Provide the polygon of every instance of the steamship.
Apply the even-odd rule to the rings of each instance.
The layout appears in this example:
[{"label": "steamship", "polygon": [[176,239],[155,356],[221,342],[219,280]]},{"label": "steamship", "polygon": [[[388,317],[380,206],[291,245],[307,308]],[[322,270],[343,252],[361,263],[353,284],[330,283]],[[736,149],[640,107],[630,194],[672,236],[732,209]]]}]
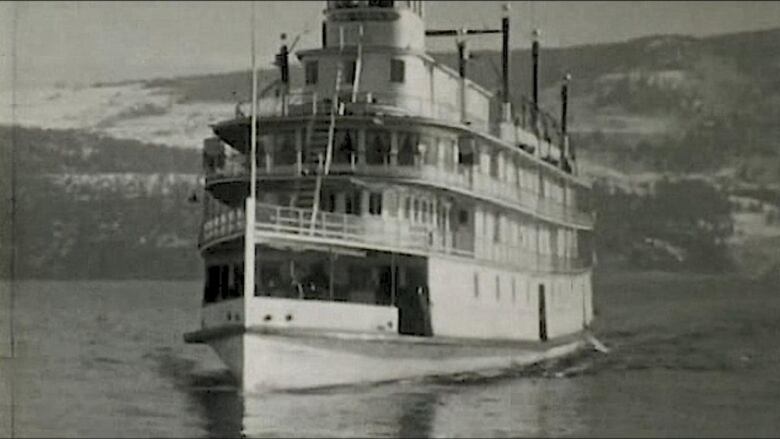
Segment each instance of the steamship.
[{"label": "steamship", "polygon": [[[253,96],[250,110],[237,105],[235,117],[212,125],[213,136],[204,140],[203,163],[205,178],[202,227],[197,242],[204,261],[204,284],[200,328],[183,335],[187,342],[209,344],[232,372],[245,392],[315,387],[501,369],[570,353],[585,345],[587,329],[592,320],[592,216],[589,201],[590,184],[581,176],[565,127],[569,76],[561,79],[561,118],[540,109],[538,97],[539,40],[535,32],[529,64],[533,80],[530,99],[510,91],[508,5],[497,28],[425,30],[423,1],[326,1],[320,48],[294,51],[284,40],[276,59],[281,77],[259,93],[253,52]],[[491,35],[502,38],[501,90],[492,91],[466,77],[471,62],[466,41]],[[453,38],[458,49],[458,70],[438,62],[424,50],[426,38]],[[302,84],[291,84],[289,54],[296,55],[303,67]]]}]

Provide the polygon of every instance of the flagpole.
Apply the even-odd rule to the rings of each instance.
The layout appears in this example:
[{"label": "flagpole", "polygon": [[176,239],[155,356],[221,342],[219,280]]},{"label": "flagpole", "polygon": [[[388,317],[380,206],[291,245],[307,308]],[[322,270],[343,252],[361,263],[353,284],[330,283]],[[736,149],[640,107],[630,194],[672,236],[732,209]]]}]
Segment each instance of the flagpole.
[{"label": "flagpole", "polygon": [[247,326],[247,314],[249,303],[255,292],[255,228],[256,206],[256,161],[257,129],[257,75],[255,47],[256,43],[255,30],[255,3],[251,2],[251,54],[252,76],[252,89],[250,151],[250,170],[249,193],[245,205],[245,219],[246,223],[245,234],[244,277],[244,326]]}]

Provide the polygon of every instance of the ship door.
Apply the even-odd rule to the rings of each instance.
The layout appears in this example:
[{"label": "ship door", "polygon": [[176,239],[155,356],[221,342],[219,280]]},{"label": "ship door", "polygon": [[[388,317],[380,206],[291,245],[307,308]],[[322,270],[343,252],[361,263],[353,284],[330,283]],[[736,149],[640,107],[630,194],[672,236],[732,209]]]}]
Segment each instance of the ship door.
[{"label": "ship door", "polygon": [[539,284],[538,299],[539,323],[539,336],[541,341],[547,341],[548,337],[547,332],[546,305],[546,301],[545,288],[544,284]]},{"label": "ship door", "polygon": [[428,287],[423,285],[419,285],[414,287],[399,289],[398,299],[399,319],[399,333],[408,335],[427,336],[432,336],[432,331],[430,309],[430,301]]}]

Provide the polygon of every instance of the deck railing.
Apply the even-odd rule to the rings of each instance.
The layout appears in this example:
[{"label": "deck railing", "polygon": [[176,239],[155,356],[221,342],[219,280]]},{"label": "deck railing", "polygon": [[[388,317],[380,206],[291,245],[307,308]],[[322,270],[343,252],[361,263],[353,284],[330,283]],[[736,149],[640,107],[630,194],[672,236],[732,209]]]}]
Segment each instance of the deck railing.
[{"label": "deck railing", "polygon": [[[353,101],[351,92],[347,91],[339,94],[339,102],[344,105],[344,114],[363,115],[385,114],[413,116],[431,118],[455,122],[460,122],[462,116],[459,107],[456,102],[437,101],[429,98],[409,94],[386,92],[358,92]],[[266,98],[258,102],[258,114],[262,117],[322,115],[327,115],[331,112],[333,95],[323,95],[316,92],[303,91],[297,90],[282,96]],[[474,129],[483,132],[487,132],[489,128],[488,114],[479,114],[472,111],[466,110],[466,119]],[[243,103],[241,109],[244,114],[248,114],[246,110]]]},{"label": "deck railing", "polygon": [[[583,227],[590,227],[594,223],[591,215],[563,202],[548,198],[541,197],[535,192],[526,187],[499,180],[474,169],[463,168],[456,172],[432,165],[404,166],[354,164],[343,164],[337,163],[331,165],[330,172],[334,174],[349,174],[373,176],[388,178],[402,178],[418,180],[422,183],[429,182],[449,187],[454,187],[496,199],[509,204],[518,204],[528,211],[550,219],[557,220]],[[206,176],[212,184],[222,178],[247,177],[244,163],[226,163],[225,167]],[[259,175],[297,175],[298,168],[295,164],[286,166],[272,166],[270,173],[263,168],[259,169]]]},{"label": "deck railing", "polygon": [[[353,101],[351,91],[345,91],[339,94],[339,102],[344,104],[345,114],[387,114],[417,116],[456,122],[461,122],[462,114],[457,101],[443,101],[411,94],[387,92],[357,92]],[[323,95],[312,91],[294,90],[286,94],[262,99],[258,103],[258,114],[263,117],[314,115],[319,114],[326,115],[331,113],[333,95]],[[564,141],[560,123],[555,116],[534,104],[528,97],[521,96],[519,105],[512,107],[511,119],[516,126],[536,135],[542,139],[561,149]],[[481,115],[466,108],[465,116],[471,127],[481,132],[489,132],[499,120],[488,120],[490,110]],[[246,102],[239,105],[243,114],[249,114]],[[500,105],[496,100],[489,100],[488,107]]]},{"label": "deck railing", "polygon": [[[493,262],[540,271],[569,271],[587,268],[587,261],[580,258],[537,253],[527,248],[501,243],[493,243],[480,249],[475,249],[473,243],[457,243],[455,237],[438,229],[392,218],[370,217],[328,212],[319,212],[312,228],[312,210],[257,203],[256,233],[267,236],[279,235],[283,239],[293,239],[369,249],[417,254],[434,254],[449,255]],[[199,245],[203,248],[223,240],[243,235],[245,224],[243,209],[231,209],[216,213],[204,222],[199,237]]]}]

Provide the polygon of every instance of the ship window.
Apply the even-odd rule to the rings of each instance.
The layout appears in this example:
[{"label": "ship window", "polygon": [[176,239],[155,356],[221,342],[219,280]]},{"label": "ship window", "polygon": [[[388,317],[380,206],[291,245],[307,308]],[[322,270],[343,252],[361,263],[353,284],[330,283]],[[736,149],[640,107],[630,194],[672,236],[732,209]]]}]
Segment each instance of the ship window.
[{"label": "ship window", "polygon": [[369,214],[380,215],[382,212],[382,194],[378,193],[372,192],[369,198]]},{"label": "ship window", "polygon": [[475,163],[475,156],[472,144],[471,139],[467,138],[460,138],[458,144],[459,142],[458,155],[458,165],[473,166]]},{"label": "ship window", "polygon": [[369,0],[369,6],[373,7],[392,8],[394,5],[394,1],[392,0]]},{"label": "ship window", "polygon": [[415,197],[413,201],[413,220],[414,222],[418,222],[420,217],[420,201],[419,199]]},{"label": "ship window", "polygon": [[411,198],[407,195],[404,199],[404,207],[403,209],[404,211],[403,215],[405,219],[409,219],[410,218],[411,204]]},{"label": "ship window", "polygon": [[334,159],[334,163],[351,163],[357,152],[356,144],[357,134],[356,132],[349,130],[340,131],[340,130],[336,132],[336,153]]},{"label": "ship window", "polygon": [[362,193],[358,189],[347,194],[345,198],[345,213],[357,215],[361,214],[361,199]]},{"label": "ship window", "polygon": [[243,277],[244,275],[243,264],[237,264],[233,266],[233,281],[231,285],[231,297],[239,297],[243,296]]},{"label": "ship window", "polygon": [[219,268],[219,284],[220,298],[225,299],[229,298],[229,281],[230,271],[228,265],[220,265]]},{"label": "ship window", "polygon": [[385,164],[389,164],[390,150],[390,136],[388,131],[369,131],[367,136],[366,153],[366,163],[370,165]]},{"label": "ship window", "polygon": [[348,84],[353,84],[355,79],[356,73],[356,60],[348,60],[343,62],[342,67],[342,82]]},{"label": "ship window", "polygon": [[513,277],[512,280],[512,302],[515,303],[516,301],[516,278]]},{"label": "ship window", "polygon": [[206,272],[206,279],[204,291],[204,303],[212,303],[217,301],[219,296],[219,266],[208,266]]},{"label": "ship window", "polygon": [[335,8],[354,8],[359,6],[357,5],[359,5],[357,0],[336,0],[334,4]]},{"label": "ship window", "polygon": [[403,83],[405,80],[405,62],[400,59],[390,59],[390,82]]},{"label": "ship window", "polygon": [[459,224],[462,225],[467,225],[469,221],[469,213],[467,210],[461,209],[458,213]]},{"label": "ship window", "polygon": [[477,298],[479,297],[479,280],[478,273],[475,272],[473,277],[474,297]]},{"label": "ship window", "polygon": [[496,275],[495,281],[496,295],[496,300],[499,301],[500,301],[501,292],[500,283],[500,279],[499,275]]},{"label": "ship window", "polygon": [[335,193],[328,191],[323,191],[321,199],[321,210],[329,212],[335,212],[336,201],[335,200]]},{"label": "ship window", "polygon": [[275,136],[276,138],[273,161],[275,165],[291,165],[296,163],[297,159],[297,154],[295,142],[295,131],[288,131],[280,133]]},{"label": "ship window", "polygon": [[310,61],[305,63],[305,83],[308,85],[317,84],[318,80],[318,61]]},{"label": "ship window", "polygon": [[416,146],[419,139],[419,135],[412,133],[398,133],[398,139],[400,145],[397,158],[398,165],[405,166],[409,166],[415,164]]}]

